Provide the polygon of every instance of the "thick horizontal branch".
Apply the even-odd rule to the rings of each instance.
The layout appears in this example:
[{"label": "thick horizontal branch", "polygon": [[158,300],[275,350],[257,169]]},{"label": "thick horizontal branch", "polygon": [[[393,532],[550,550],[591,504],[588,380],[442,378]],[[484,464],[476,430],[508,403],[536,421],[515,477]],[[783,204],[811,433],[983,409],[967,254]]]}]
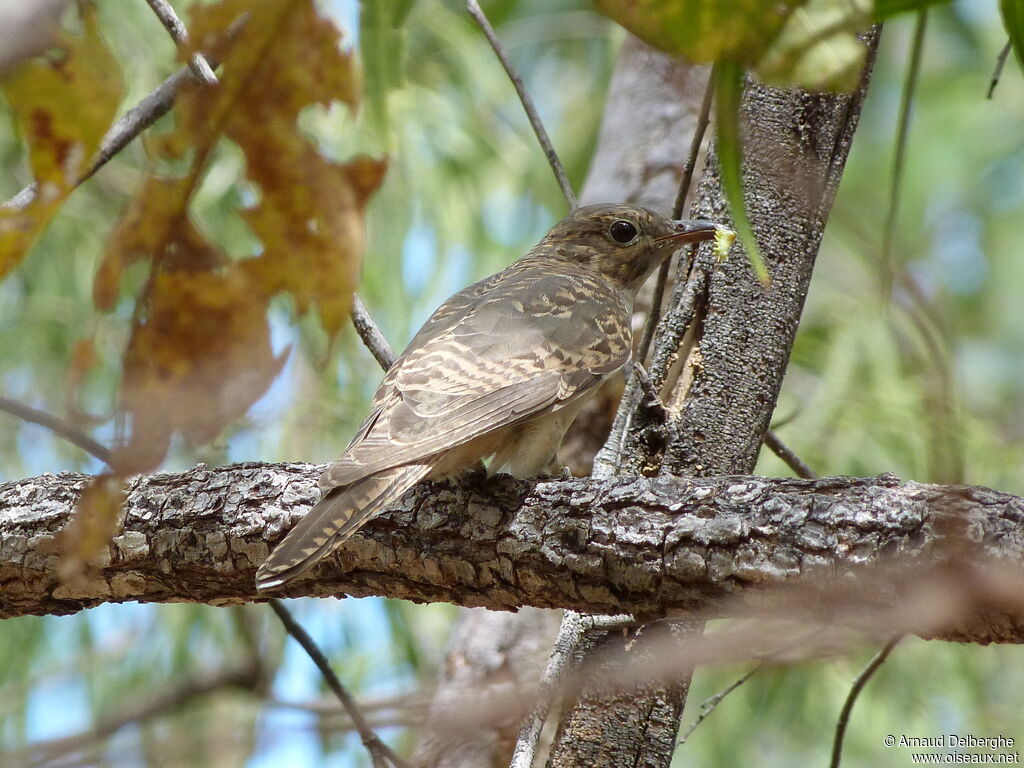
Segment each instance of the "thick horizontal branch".
[{"label": "thick horizontal branch", "polygon": [[[751,477],[620,479],[529,482],[502,477],[420,485],[307,576],[272,593],[276,596],[382,596],[511,610],[527,605],[649,617],[685,612],[707,617],[791,613],[810,600],[781,600],[778,587],[834,584],[848,588],[857,574],[885,573],[885,580],[864,581],[872,605],[892,611],[910,580],[955,569],[956,583],[970,583],[972,573],[998,566],[1004,591],[997,611],[975,594],[969,601],[978,614],[957,617],[952,626],[921,632],[980,642],[1024,642],[1024,608],[1003,594],[1024,594],[1024,499],[984,488],[924,485],[886,476],[875,478],[774,479]],[[264,598],[253,587],[254,572],[276,542],[315,499],[319,466],[294,464],[243,464],[137,478],[128,490],[123,531],[110,546],[109,559],[88,583],[60,584],[55,540],[89,478],[75,474],[48,475],[0,485],[0,616],[70,613],[105,602],[143,601],[230,604]],[[842,614],[825,592],[824,609]]]}]

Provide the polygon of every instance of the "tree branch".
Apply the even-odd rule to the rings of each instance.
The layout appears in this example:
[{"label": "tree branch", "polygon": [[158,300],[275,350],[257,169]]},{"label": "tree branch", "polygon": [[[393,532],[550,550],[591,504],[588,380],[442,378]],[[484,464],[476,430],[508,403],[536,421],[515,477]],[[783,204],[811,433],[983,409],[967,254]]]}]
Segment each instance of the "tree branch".
[{"label": "tree branch", "polygon": [[871,678],[884,663],[892,651],[902,638],[902,635],[895,635],[878,652],[856,678],[853,683],[842,708],[837,724],[830,764],[830,768],[839,768],[841,761],[843,742],[852,709],[861,692]]},{"label": "tree branch", "polygon": [[[88,167],[74,183],[76,187],[86,181],[145,130],[171,109],[179,91],[189,81],[195,81],[190,67],[185,67],[164,80],[158,87],[118,119],[102,139],[100,148]],[[38,193],[34,182],[22,189],[0,207],[16,210],[22,210],[32,203]],[[248,14],[244,14],[227,29],[225,37],[229,40],[237,34],[248,19]],[[216,67],[219,63],[209,54],[206,59],[210,67]]]},{"label": "tree branch", "polygon": [[198,698],[230,688],[252,691],[257,691],[264,683],[264,672],[257,658],[235,667],[219,670],[194,673],[163,690],[128,702],[118,711],[100,719],[89,730],[56,739],[30,744],[22,749],[0,756],[4,765],[39,766],[51,765],[61,758],[90,749],[112,736],[127,725],[140,723],[174,712],[191,703]]},{"label": "tree branch", "polygon": [[696,719],[679,738],[677,748],[686,742],[692,734],[713,712],[728,695],[741,686],[763,667],[763,663],[759,663],[724,689],[719,691],[707,699],[700,705]]},{"label": "tree branch", "polygon": [[408,764],[384,742],[379,738],[370,725],[355,699],[342,684],[322,652],[305,630],[294,618],[278,599],[270,599],[270,606],[282,623],[287,631],[300,645],[317,667],[329,687],[338,699],[353,722],[363,744],[370,755],[374,768],[387,768],[389,763],[398,768],[408,768]]},{"label": "tree branch", "polygon": [[506,72],[515,89],[530,123],[553,172],[560,189],[570,210],[577,207],[577,200],[564,168],[550,140],[532,100],[525,88],[522,78],[515,69],[499,41],[494,30],[476,0],[467,0],[466,9],[480,27]]},{"label": "tree branch", "polygon": [[[572,608],[583,613],[632,613],[646,619],[681,612],[705,618],[754,615],[830,618],[855,624],[857,612],[889,611],[923,578],[937,591],[935,610],[905,631],[978,642],[1024,642],[1024,613],[1015,595],[1023,594],[1020,562],[1024,562],[1024,499],[981,487],[927,485],[882,478],[621,478],[614,481],[522,482],[505,476],[468,484],[424,483],[371,523],[311,574],[276,591],[277,596],[383,596],[511,610],[524,606]],[[48,475],[0,485],[0,616],[67,614],[106,602],[202,602],[223,605],[265,599],[252,585],[256,567],[315,499],[319,465],[243,464],[137,478],[127,490],[123,532],[112,540],[108,562],[91,578],[73,586],[60,584],[56,541],[89,477],[81,474]],[[777,589],[838,589],[877,567],[886,577],[842,593],[851,610],[840,609],[835,591],[785,601]],[[986,566],[1002,566],[995,584]],[[896,620],[913,623],[920,612]],[[943,576],[943,568],[955,570],[955,578]]]},{"label": "tree branch", "polygon": [[72,424],[58,417],[6,397],[0,397],[0,410],[27,422],[41,426],[70,442],[105,463],[110,464],[111,454],[109,449]]},{"label": "tree branch", "polygon": [[353,294],[350,317],[354,327],[364,344],[385,371],[389,369],[396,359],[396,354],[376,323],[358,294]]},{"label": "tree branch", "polygon": [[[146,0],[179,49],[188,43],[188,32],[183,22],[179,18],[171,5],[165,0]],[[218,85],[218,80],[206,58],[201,53],[193,53],[189,59],[189,68],[194,77],[205,85]]]},{"label": "tree branch", "polygon": [[819,476],[788,446],[784,443],[775,431],[769,428],[765,432],[762,439],[763,443],[767,447],[792,469],[797,476],[806,479],[813,479]]}]

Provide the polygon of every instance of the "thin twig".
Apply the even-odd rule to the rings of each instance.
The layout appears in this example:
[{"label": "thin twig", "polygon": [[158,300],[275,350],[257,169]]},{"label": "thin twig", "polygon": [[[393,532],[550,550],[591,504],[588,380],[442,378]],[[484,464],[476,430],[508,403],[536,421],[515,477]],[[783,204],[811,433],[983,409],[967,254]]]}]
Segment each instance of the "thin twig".
[{"label": "thin twig", "polygon": [[888,211],[883,230],[881,253],[883,299],[890,296],[894,271],[891,262],[905,162],[907,150],[912,108],[915,96],[923,50],[924,35],[927,21],[927,10],[920,10],[916,23],[907,72],[902,94],[895,151],[893,161]]},{"label": "thin twig", "polygon": [[138,699],[126,699],[115,713],[101,718],[85,731],[47,741],[33,743],[16,752],[4,754],[5,765],[35,766],[53,765],[61,758],[87,749],[109,738],[128,725],[144,723],[154,718],[179,710],[197,699],[231,687],[256,692],[262,684],[263,672],[257,658],[248,663],[215,672],[200,672],[182,679],[165,689]]},{"label": "thin twig", "polygon": [[999,81],[1008,56],[1012,49],[1012,41],[1009,39],[998,55],[991,79],[987,94],[987,98],[991,100],[993,97],[995,88],[997,87]]},{"label": "thin twig", "polygon": [[767,429],[762,438],[763,443],[792,469],[797,476],[806,479],[814,479],[819,476],[791,449],[780,439],[776,432],[771,429]]},{"label": "thin twig", "polygon": [[[172,108],[179,91],[185,83],[196,78],[187,66],[181,69],[166,79],[154,90],[117,120],[101,141],[99,150],[88,167],[72,186],[77,186],[87,180],[139,135]],[[23,210],[34,200],[38,190],[34,182],[25,187],[0,207],[15,210]],[[225,39],[229,40],[238,34],[248,19],[248,14],[243,14],[226,32]],[[211,67],[216,67],[218,63],[213,56],[207,54],[206,58]]]},{"label": "thin twig", "polygon": [[[413,694],[403,694],[366,698],[360,701],[360,706],[365,715],[400,712],[415,716],[425,715],[429,708],[432,696],[430,692],[418,692]],[[347,714],[334,698],[325,698],[308,701],[295,701],[268,696],[265,704],[273,707],[304,712],[324,718],[348,716]]]},{"label": "thin twig", "polygon": [[[712,72],[707,85],[698,116],[693,137],[672,211],[672,219],[678,219],[682,217],[683,208],[691,186],[700,149],[709,123],[714,87],[714,76]],[[656,328],[661,316],[664,294],[672,261],[668,258],[659,269],[649,312],[642,338],[636,357],[641,363],[645,363],[651,346]],[[693,246],[689,246],[688,253],[693,253]]]},{"label": "thin twig", "polygon": [[698,715],[695,720],[682,735],[676,744],[676,748],[685,743],[690,736],[702,722],[710,716],[723,699],[743,684],[764,666],[763,662],[758,664],[730,685],[707,699],[700,705]]},{"label": "thin twig", "polygon": [[677,219],[681,218],[687,197],[688,197],[701,145],[709,123],[714,89],[714,73],[712,69],[699,112],[687,159],[672,211],[672,218]]},{"label": "thin twig", "polygon": [[[170,110],[182,85],[193,77],[189,69],[183,68],[169,77],[135,106],[127,111],[111,128],[103,138],[95,158],[79,179],[74,182],[75,187],[89,178],[148,127]],[[36,185],[33,181],[5,203],[1,207],[16,210],[23,210],[36,198]]]},{"label": "thin twig", "polygon": [[514,68],[488,20],[476,0],[467,0],[466,5],[467,10],[481,28],[515,88],[530,123],[546,157],[570,210],[574,209],[578,206],[577,199],[561,162],[538,115],[535,105],[526,90],[522,78]]},{"label": "thin twig", "polygon": [[329,687],[333,691],[352,720],[363,743],[370,755],[374,768],[387,768],[388,761],[397,768],[410,768],[406,762],[375,734],[355,700],[345,688],[331,667],[323,653],[309,635],[295,619],[279,599],[273,598],[268,602],[289,634],[299,643],[320,671]]},{"label": "thin twig", "polygon": [[111,451],[78,428],[61,418],[5,397],[0,397],[0,410],[8,413],[24,421],[41,426],[72,443],[101,461],[107,464],[111,462]]},{"label": "thin twig", "polygon": [[[186,27],[166,0],[147,0],[147,2],[179,48],[184,47],[188,42],[188,33]],[[201,53],[193,53],[189,59],[189,68],[196,79],[206,85],[218,85],[218,80],[206,58]]]},{"label": "thin twig", "polygon": [[894,648],[902,640],[903,635],[895,635],[883,647],[871,660],[854,681],[844,703],[838,719],[830,764],[830,768],[839,768],[842,754],[843,742],[852,709],[862,690],[870,679],[886,660]]},{"label": "thin twig", "polygon": [[389,369],[396,359],[396,355],[393,349],[370,314],[358,294],[353,294],[350,314],[352,322],[358,334],[367,348],[385,371]]}]

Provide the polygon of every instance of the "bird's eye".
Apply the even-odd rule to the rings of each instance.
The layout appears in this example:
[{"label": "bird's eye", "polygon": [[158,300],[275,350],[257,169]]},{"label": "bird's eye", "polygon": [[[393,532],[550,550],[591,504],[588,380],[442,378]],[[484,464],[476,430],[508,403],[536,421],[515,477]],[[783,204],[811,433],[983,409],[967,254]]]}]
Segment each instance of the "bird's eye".
[{"label": "bird's eye", "polygon": [[608,231],[613,240],[621,244],[626,244],[634,240],[638,234],[636,226],[632,223],[626,220],[616,220],[610,226]]}]

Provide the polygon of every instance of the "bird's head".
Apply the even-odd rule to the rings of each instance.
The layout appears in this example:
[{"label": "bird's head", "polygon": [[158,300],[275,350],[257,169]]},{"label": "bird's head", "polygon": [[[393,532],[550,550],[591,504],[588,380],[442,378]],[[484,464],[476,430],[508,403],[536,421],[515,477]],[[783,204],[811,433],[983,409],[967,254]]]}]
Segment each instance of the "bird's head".
[{"label": "bird's head", "polygon": [[580,207],[552,228],[534,250],[598,271],[631,295],[635,295],[642,284],[658,265],[684,244],[712,239],[717,228],[713,222],[700,220],[673,220],[648,209],[624,205],[602,204]]}]

